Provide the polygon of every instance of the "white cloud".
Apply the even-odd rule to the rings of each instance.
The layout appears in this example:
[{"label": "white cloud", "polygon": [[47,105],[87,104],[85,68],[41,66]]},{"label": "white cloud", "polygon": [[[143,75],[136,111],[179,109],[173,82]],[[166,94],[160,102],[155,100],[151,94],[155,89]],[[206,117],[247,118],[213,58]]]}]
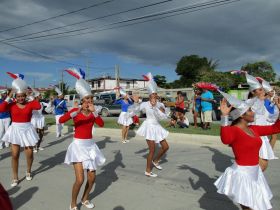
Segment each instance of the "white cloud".
[{"label": "white cloud", "polygon": [[[137,62],[149,65],[175,65],[182,55],[197,54],[220,60],[220,68],[239,67],[245,63],[260,59],[265,59],[278,65],[280,42],[279,14],[280,0],[265,1],[261,0],[244,0],[232,4],[166,19],[123,28],[94,33],[84,36],[69,37],[58,39],[17,43],[21,47],[35,51],[42,54],[60,59],[69,59],[82,57],[82,52],[86,50],[93,52],[112,53],[131,62]],[[51,0],[47,1],[41,0],[30,0],[26,2],[18,0],[8,0],[1,2],[0,15],[0,25],[4,27],[12,27],[83,7],[92,4],[86,0],[68,0],[67,4],[63,1]],[[151,1],[120,0],[113,3],[76,14],[67,16],[44,23],[1,34],[2,38],[16,36],[95,17],[151,3]],[[174,2],[165,5],[127,14],[117,17],[109,18],[79,26],[71,27],[73,29],[89,26],[97,26],[104,23],[109,23],[121,19],[176,7],[196,1],[174,0]],[[29,55],[12,48],[3,45],[0,49],[1,56],[15,60],[41,61],[45,59]],[[14,7],[16,12],[6,9]]]}]

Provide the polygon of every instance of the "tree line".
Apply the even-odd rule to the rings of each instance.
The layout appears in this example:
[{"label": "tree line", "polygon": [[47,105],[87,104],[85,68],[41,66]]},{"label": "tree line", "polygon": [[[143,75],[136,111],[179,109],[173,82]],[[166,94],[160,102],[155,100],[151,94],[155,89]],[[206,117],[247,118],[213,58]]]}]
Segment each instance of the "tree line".
[{"label": "tree line", "polygon": [[[218,61],[210,59],[196,55],[190,55],[188,56],[184,56],[178,61],[177,66],[175,71],[179,77],[179,79],[172,82],[168,83],[165,76],[159,75],[155,75],[155,79],[159,87],[166,88],[176,88],[191,87],[194,83],[202,81],[206,82],[210,82],[222,87],[226,90],[230,89],[231,87],[246,83],[246,80],[244,76],[237,75],[233,74],[229,71],[225,72],[217,70],[218,65]],[[270,82],[279,82],[275,80],[277,79],[277,75],[272,66],[269,62],[265,61],[259,61],[252,63],[248,63],[242,66],[239,70],[243,70],[254,76],[262,77],[264,79]]]}]

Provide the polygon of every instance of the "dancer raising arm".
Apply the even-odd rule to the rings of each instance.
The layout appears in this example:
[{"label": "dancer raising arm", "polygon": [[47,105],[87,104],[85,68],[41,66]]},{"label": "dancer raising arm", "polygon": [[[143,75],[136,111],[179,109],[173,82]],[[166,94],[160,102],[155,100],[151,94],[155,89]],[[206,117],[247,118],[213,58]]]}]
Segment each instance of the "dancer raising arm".
[{"label": "dancer raising arm", "polygon": [[[246,78],[247,82],[249,85],[250,92],[253,96],[253,98],[247,100],[247,103],[249,103],[254,113],[254,121],[250,124],[257,125],[271,125],[272,120],[274,123],[276,118],[277,120],[279,113],[277,112],[271,113],[266,109],[265,104],[265,92],[263,87],[261,83],[254,77],[248,74],[246,74]],[[267,169],[269,160],[278,159],[275,155],[272,148],[268,137],[267,136],[263,136],[261,137],[262,141],[262,145],[259,154],[260,159],[259,162],[262,169],[264,171]]]},{"label": "dancer raising arm", "polygon": [[[162,127],[159,122],[160,119],[166,119],[167,117],[163,103],[158,102],[157,90],[157,86],[150,72],[146,76],[149,82],[147,86],[149,94],[149,101],[141,103],[140,107],[140,111],[145,111],[146,115],[146,119],[139,128],[136,133],[141,136],[145,137],[149,149],[149,153],[147,157],[147,163],[146,168],[145,175],[151,177],[157,177],[157,175],[151,171],[152,163],[157,169],[162,170],[162,168],[159,164],[161,157],[166,153],[169,148],[169,146],[166,140],[167,136],[168,136],[169,132]],[[155,147],[156,143],[161,145],[161,149],[154,160]]]},{"label": "dancer raising arm", "polygon": [[[0,112],[6,111],[10,111],[11,115],[12,123],[5,134],[2,139],[5,142],[12,143],[11,150],[12,158],[13,180],[11,186],[13,187],[18,185],[19,178],[18,177],[18,170],[20,151],[20,147],[24,148],[27,163],[26,178],[28,181],[32,180],[31,171],[33,160],[33,148],[37,143],[39,138],[34,127],[31,125],[32,110],[38,110],[42,107],[37,99],[27,103],[26,99],[27,85],[23,79],[23,75],[19,76],[15,74],[9,73],[10,76],[15,79],[12,84],[12,90],[9,94],[4,103],[0,104]],[[16,101],[14,102],[10,102],[14,92],[16,93],[15,95]]]},{"label": "dancer raising arm", "polygon": [[82,77],[76,69],[69,69],[65,71],[79,79],[76,81],[76,92],[80,95],[81,101],[81,106],[79,109],[77,101],[74,108],[64,115],[60,117],[59,122],[64,123],[69,120],[73,119],[75,128],[74,139],[68,148],[65,159],[65,164],[73,164],[76,178],[75,182],[72,189],[72,199],[69,210],[77,210],[77,197],[79,193],[81,187],[84,181],[84,170],[86,170],[87,177],[87,181],[82,198],[82,205],[89,209],[94,208],[94,204],[89,201],[89,194],[94,184],[96,175],[95,172],[98,166],[105,164],[105,159],[102,153],[99,149],[92,138],[92,128],[95,122],[98,126],[103,127],[104,123],[102,119],[98,114],[94,105],[93,104],[93,96],[90,87],[87,83]]},{"label": "dancer raising arm", "polygon": [[[249,105],[227,94],[220,91],[225,98],[221,102],[220,106],[222,115],[221,126],[221,139],[223,143],[231,146],[235,157],[235,163],[231,166],[227,168],[225,172],[221,175],[215,183],[219,193],[227,195],[230,198],[235,202],[240,204],[243,209],[263,210],[272,208],[270,201],[272,198],[272,194],[261,169],[259,165],[259,153],[262,143],[261,136],[275,134],[280,132],[280,123],[279,119],[274,125],[266,126],[248,125],[254,121],[254,114]],[[233,120],[232,124],[229,126],[229,114]],[[227,106],[227,102],[232,105],[231,106]],[[279,101],[276,106],[280,106]]]}]

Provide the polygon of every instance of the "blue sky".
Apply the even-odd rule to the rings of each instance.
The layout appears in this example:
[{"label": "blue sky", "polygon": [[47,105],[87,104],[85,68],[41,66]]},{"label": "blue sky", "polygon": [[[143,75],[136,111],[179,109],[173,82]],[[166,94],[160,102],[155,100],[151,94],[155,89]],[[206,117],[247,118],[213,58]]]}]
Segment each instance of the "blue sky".
[{"label": "blue sky", "polygon": [[[115,76],[115,65],[120,65],[120,76],[126,78],[138,78],[142,79],[142,75],[148,72],[152,72],[154,75],[158,74],[166,76],[168,81],[173,81],[178,78],[178,77],[175,71],[176,66],[168,65],[157,66],[153,65],[147,65],[130,60],[124,59],[116,55],[106,53],[98,54],[99,53],[88,55],[82,58],[76,59],[66,60],[69,62],[82,65],[87,66],[87,62],[90,68],[89,73],[86,67],[81,68],[86,71],[87,77],[88,79],[88,73],[90,78],[99,77],[105,75]],[[33,86],[35,81],[35,87],[46,87],[52,84],[57,84],[61,79],[61,73],[64,69],[68,67],[72,67],[71,65],[63,64],[55,62],[45,61],[38,62],[24,61],[18,61],[7,59],[0,58],[1,66],[1,85],[7,85],[9,86],[12,80],[6,73],[8,71],[15,73],[21,73],[25,75],[25,79],[29,84]],[[75,79],[64,72],[64,79],[69,85],[74,86]]]}]

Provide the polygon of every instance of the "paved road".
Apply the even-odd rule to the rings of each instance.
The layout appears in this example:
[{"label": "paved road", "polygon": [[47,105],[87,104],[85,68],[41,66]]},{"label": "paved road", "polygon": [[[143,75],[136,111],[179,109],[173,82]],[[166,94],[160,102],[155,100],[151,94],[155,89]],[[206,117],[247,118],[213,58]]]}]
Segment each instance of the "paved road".
[{"label": "paved road", "polygon": [[[105,129],[97,129],[96,142],[107,158],[106,164],[98,170],[95,189],[91,196],[97,209],[104,210],[193,210],[197,209],[218,210],[235,210],[240,209],[224,196],[217,194],[213,183],[216,179],[232,161],[231,150],[214,137],[203,136],[201,140],[188,139],[186,135],[177,135],[173,134],[170,138],[170,150],[162,161],[163,171],[153,171],[159,174],[159,178],[149,178],[144,176],[145,164],[145,158],[148,151],[144,140],[138,137],[132,138],[129,144],[121,144],[118,133]],[[15,209],[24,210],[59,210],[68,209],[70,202],[71,188],[74,178],[73,168],[63,164],[67,146],[71,141],[71,134],[59,140],[54,139],[54,133],[48,133],[43,144],[45,150],[36,154],[33,167],[34,179],[30,182],[23,180],[18,187],[10,189],[10,178],[11,174],[10,163],[10,152],[6,149],[0,151],[0,180],[10,194]],[[271,162],[266,175],[275,196],[272,201],[276,210],[280,205],[279,193],[280,189],[279,173],[280,169],[280,160]],[[23,179],[26,167],[24,155],[21,152],[19,174]],[[279,144],[277,150],[277,155],[280,155]]]}]

